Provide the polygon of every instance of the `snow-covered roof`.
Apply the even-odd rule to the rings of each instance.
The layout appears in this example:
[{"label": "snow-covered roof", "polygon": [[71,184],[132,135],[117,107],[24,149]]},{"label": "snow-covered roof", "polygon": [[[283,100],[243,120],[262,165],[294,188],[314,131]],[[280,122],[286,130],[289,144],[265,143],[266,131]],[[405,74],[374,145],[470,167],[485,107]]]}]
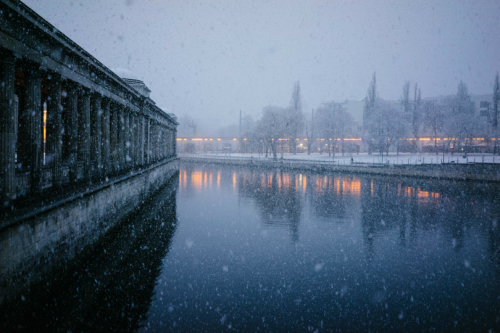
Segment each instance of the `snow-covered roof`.
[{"label": "snow-covered roof", "polygon": [[120,68],[112,68],[111,70],[120,77],[123,78],[131,79],[136,80],[140,80],[133,72],[128,69]]}]

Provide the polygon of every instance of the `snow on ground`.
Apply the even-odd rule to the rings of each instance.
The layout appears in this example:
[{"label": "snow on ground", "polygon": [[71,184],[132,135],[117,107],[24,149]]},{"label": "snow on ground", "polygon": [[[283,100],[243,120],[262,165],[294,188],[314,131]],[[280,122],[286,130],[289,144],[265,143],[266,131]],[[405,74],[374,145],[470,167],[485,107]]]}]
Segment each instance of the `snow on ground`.
[{"label": "snow on ground", "polygon": [[[444,154],[420,153],[422,154],[402,153],[398,155],[395,153],[389,153],[388,157],[384,154],[383,158],[380,154],[369,155],[366,153],[347,153],[343,155],[337,153],[334,158],[330,157],[326,154],[313,153],[309,155],[306,153],[298,153],[294,155],[290,153],[286,153],[282,155],[284,160],[291,160],[314,161],[331,162],[332,160],[341,165],[346,164],[350,164],[352,159],[354,163],[370,163],[409,164],[440,164],[444,161],[446,163],[458,163],[462,164],[471,163],[500,163],[500,156],[489,154]],[[215,158],[213,157],[233,159],[241,158],[266,159],[264,154],[246,153],[217,153],[189,154],[179,153],[179,157]],[[272,156],[268,155],[267,160],[272,160]],[[278,159],[281,159],[281,154],[278,154]]]}]

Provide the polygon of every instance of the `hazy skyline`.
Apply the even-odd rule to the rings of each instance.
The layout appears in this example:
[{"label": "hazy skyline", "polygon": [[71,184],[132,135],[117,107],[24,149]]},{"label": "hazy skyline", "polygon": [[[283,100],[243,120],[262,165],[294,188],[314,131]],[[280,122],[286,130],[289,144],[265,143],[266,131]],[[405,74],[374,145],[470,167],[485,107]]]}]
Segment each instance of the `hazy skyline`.
[{"label": "hazy skyline", "polygon": [[134,1],[130,0],[96,1],[49,1],[25,0],[26,4],[108,67],[129,69],[152,90],[151,96],[157,105],[181,116],[185,114],[204,119],[219,119],[222,126],[237,121],[239,112],[260,116],[263,107],[270,104],[285,106],[289,103],[294,82],[300,80],[305,111],[317,107],[323,100],[364,99],[372,74],[376,70],[380,97],[394,100],[400,97],[404,81],[418,82],[424,97],[455,93],[460,80],[464,80],[472,94],[491,94],[495,74],[500,68],[500,2],[496,1],[393,1]]}]

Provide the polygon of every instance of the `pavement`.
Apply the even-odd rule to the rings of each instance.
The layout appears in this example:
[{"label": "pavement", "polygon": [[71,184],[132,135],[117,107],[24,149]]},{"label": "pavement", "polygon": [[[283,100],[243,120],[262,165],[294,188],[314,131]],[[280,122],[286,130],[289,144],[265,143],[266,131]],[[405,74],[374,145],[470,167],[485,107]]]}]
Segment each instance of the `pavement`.
[{"label": "pavement", "polygon": [[[472,163],[493,163],[500,164],[500,155],[472,153],[474,154],[442,154],[424,153],[420,154],[404,153],[389,153],[388,157],[386,155],[362,153],[357,154],[353,153],[337,154],[333,157],[326,154],[312,153],[309,155],[306,153],[298,153],[294,155],[290,153],[283,153],[283,160],[321,161],[335,161],[340,165],[351,164],[351,158],[353,163],[374,164],[386,163],[393,164],[410,164],[414,165],[429,164],[453,163],[463,164]],[[219,153],[187,154],[179,153],[180,157],[214,158],[243,159],[266,159],[265,155],[252,153]],[[266,158],[272,161],[272,155]],[[279,160],[282,154],[278,154]]]}]

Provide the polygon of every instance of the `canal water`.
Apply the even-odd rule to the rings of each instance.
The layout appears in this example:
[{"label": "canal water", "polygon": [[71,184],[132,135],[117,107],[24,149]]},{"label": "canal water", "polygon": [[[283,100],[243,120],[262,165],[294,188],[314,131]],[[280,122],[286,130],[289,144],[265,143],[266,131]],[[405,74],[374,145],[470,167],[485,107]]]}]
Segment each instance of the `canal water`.
[{"label": "canal water", "polygon": [[224,331],[248,332],[415,331],[498,331],[500,324],[500,196],[497,184],[486,184],[391,178],[372,176],[306,173],[217,166],[184,165],[172,181],[127,221],[61,274],[39,284],[6,311],[10,330],[13,326],[48,331],[73,331],[207,332]]}]

